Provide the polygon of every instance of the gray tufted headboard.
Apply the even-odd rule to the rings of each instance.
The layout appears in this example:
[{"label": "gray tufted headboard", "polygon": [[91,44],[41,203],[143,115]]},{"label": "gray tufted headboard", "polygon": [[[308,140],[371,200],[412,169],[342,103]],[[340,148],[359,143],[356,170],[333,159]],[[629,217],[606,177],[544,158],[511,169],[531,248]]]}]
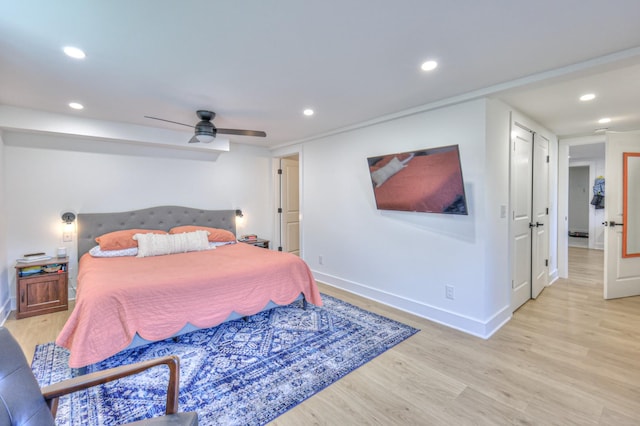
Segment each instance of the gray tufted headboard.
[{"label": "gray tufted headboard", "polygon": [[229,230],[235,235],[236,231],[235,220],[235,210],[206,210],[177,206],[160,206],[150,208],[125,212],[107,213],[79,213],[77,218],[78,234],[78,259],[96,245],[95,238],[106,233],[119,230],[138,228],[143,229],[161,229],[168,230],[173,227],[184,225],[198,225]]}]

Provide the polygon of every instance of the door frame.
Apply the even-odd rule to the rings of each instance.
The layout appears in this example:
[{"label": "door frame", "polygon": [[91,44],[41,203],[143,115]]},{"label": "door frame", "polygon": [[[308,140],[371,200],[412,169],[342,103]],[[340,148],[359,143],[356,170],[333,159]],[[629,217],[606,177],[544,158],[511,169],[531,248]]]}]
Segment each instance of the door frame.
[{"label": "door frame", "polygon": [[605,134],[592,136],[561,139],[558,142],[558,198],[557,203],[558,207],[557,214],[557,224],[558,228],[557,239],[557,259],[558,277],[568,279],[568,193],[569,183],[568,179],[569,169],[569,150],[570,146],[595,144],[605,142]]}]

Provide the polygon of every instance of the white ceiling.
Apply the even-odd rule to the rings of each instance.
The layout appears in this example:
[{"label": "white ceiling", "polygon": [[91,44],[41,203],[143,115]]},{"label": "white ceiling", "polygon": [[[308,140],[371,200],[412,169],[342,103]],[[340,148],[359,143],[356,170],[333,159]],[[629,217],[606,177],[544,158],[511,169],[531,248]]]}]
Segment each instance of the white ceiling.
[{"label": "white ceiling", "polygon": [[[0,104],[74,116],[183,131],[182,127],[143,118],[148,115],[195,125],[197,108],[216,111],[216,127],[265,130],[268,138],[228,137],[234,142],[273,146],[304,140],[399,113],[482,96],[499,97],[561,136],[591,134],[602,116],[611,117],[610,130],[640,129],[640,30],[640,0],[551,0],[521,1],[497,0],[348,0],[304,1],[294,0],[194,1],[145,0],[75,1],[0,1]],[[61,49],[68,44],[82,48],[88,57],[80,62],[64,56]],[[438,60],[439,67],[431,73],[421,72],[419,64],[428,59]],[[577,102],[577,96],[589,91],[599,96],[589,104]],[[67,105],[71,100],[85,104],[84,111],[71,111]],[[303,116],[301,111],[309,106],[317,112],[312,118]]]}]

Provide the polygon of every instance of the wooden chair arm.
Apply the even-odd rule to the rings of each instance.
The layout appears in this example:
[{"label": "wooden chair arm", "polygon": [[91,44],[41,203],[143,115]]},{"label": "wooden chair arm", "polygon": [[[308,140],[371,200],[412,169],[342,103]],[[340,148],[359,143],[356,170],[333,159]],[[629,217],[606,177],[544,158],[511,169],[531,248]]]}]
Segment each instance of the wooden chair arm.
[{"label": "wooden chair arm", "polygon": [[166,414],[174,414],[178,412],[179,374],[179,359],[175,354],[155,359],[117,367],[84,375],[69,379],[41,388],[41,391],[55,418],[57,407],[59,397],[68,394],[94,386],[102,384],[128,376],[140,373],[152,367],[160,365],[167,365],[169,368],[169,381],[167,391]]}]

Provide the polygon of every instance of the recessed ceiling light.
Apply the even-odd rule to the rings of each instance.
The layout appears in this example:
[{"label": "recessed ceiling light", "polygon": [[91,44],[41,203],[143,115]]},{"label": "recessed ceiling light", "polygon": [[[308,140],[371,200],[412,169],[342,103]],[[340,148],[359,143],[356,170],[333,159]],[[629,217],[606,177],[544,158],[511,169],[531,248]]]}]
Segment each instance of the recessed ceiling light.
[{"label": "recessed ceiling light", "polygon": [[595,99],[595,94],[591,93],[587,94],[585,94],[580,97],[580,101],[589,101]]},{"label": "recessed ceiling light", "polygon": [[600,118],[602,119],[598,120],[598,123],[603,124],[605,124],[611,122],[611,119],[609,118]]},{"label": "recessed ceiling light", "polygon": [[421,65],[421,69],[424,71],[430,71],[435,69],[438,65],[438,64],[436,61],[430,60],[425,62]]},{"label": "recessed ceiling light", "polygon": [[75,47],[69,46],[67,46],[63,48],[64,53],[68,56],[77,59],[83,59],[87,56],[86,55],[81,49]]},{"label": "recessed ceiling light", "polygon": [[71,102],[68,104],[70,108],[78,110],[81,110],[85,107],[81,104],[76,102]]},{"label": "recessed ceiling light", "polygon": [[303,114],[306,116],[312,116],[314,114],[314,110],[308,108],[303,111]]}]

